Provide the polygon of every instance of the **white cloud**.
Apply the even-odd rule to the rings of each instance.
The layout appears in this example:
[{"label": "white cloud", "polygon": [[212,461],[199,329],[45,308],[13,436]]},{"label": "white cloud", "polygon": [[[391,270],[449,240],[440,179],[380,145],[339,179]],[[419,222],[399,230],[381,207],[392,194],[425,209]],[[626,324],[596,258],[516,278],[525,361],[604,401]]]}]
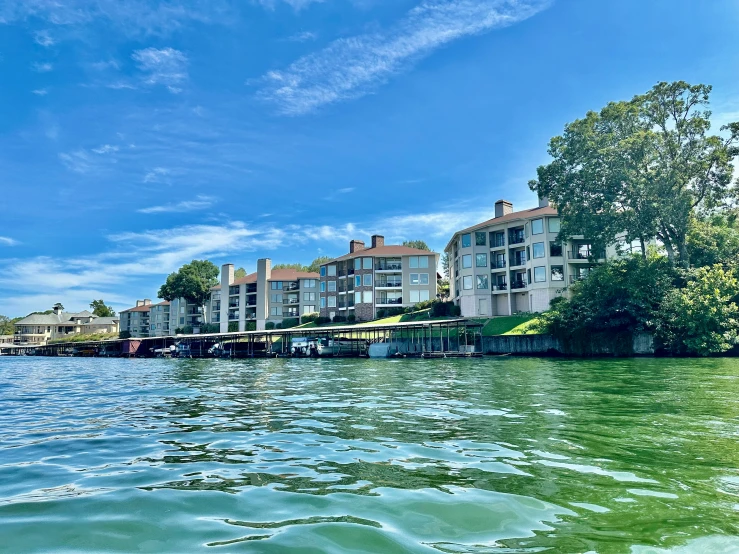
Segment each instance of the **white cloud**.
[{"label": "white cloud", "polygon": [[326,0],[257,0],[261,5],[269,9],[274,9],[281,2],[286,4],[293,8],[294,10],[299,11],[305,8],[314,3],[322,3]]},{"label": "white cloud", "polygon": [[84,150],[79,150],[69,153],[59,153],[59,158],[66,167],[72,171],[79,173],[87,173],[91,167],[89,154]]},{"label": "white cloud", "polygon": [[187,70],[188,58],[180,51],[169,47],[161,49],[151,47],[135,51],[132,55],[133,60],[137,63],[139,70],[144,73],[143,80],[147,85],[165,85],[172,93],[179,93],[182,89],[176,86],[187,80],[188,76]]},{"label": "white cloud", "polygon": [[210,207],[218,200],[214,197],[199,195],[193,200],[183,201],[175,203],[149,207],[137,210],[140,213],[148,214],[172,212],[187,212],[205,209]]},{"label": "white cloud", "polygon": [[342,188],[337,191],[337,192],[341,194],[345,194],[353,192],[355,189],[352,187],[345,187],[347,188]]},{"label": "white cloud", "polygon": [[151,171],[147,172],[143,179],[143,183],[169,183],[170,181],[168,177],[172,172],[170,169],[162,167],[154,167]]},{"label": "white cloud", "polygon": [[31,92],[34,94],[40,96],[44,96],[48,94],[48,90],[46,89],[36,89]]},{"label": "white cloud", "polygon": [[32,67],[33,67],[34,71],[42,73],[45,72],[49,72],[53,70],[53,66],[51,63],[45,62],[47,63],[34,63]]},{"label": "white cloud", "polygon": [[18,244],[18,241],[9,237],[1,236],[0,237],[0,245],[9,246],[14,246]]},{"label": "white cloud", "polygon": [[319,37],[316,33],[305,31],[306,32],[301,32],[291,36],[284,40],[291,42],[305,42],[315,40]]},{"label": "white cloud", "polygon": [[277,105],[280,113],[287,115],[299,115],[311,112],[325,105],[362,96],[435,50],[457,39],[512,25],[533,16],[548,5],[549,0],[460,0],[454,1],[426,0],[407,13],[404,18],[389,30],[336,40],[323,49],[300,58],[283,70],[270,71],[261,78],[262,87],[257,96]]},{"label": "white cloud", "polygon": [[117,152],[119,149],[119,147],[114,145],[105,144],[95,149],[92,149],[92,153],[93,152],[97,154],[105,154],[113,152]]},{"label": "white cloud", "polygon": [[34,35],[35,42],[42,46],[47,47],[54,45],[55,43],[54,39],[51,36],[48,30],[40,30],[42,31],[37,31]]}]

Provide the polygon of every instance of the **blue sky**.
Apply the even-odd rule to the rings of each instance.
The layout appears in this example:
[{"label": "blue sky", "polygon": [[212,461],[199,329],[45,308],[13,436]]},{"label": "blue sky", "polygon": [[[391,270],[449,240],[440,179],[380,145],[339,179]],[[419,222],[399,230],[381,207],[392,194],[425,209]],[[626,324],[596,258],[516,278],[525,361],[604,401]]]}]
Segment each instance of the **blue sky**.
[{"label": "blue sky", "polygon": [[739,119],[739,50],[736,46],[739,6],[735,0],[215,0],[149,2],[145,0],[0,0],[0,313],[15,317],[62,301],[68,309],[84,309],[92,298],[103,298],[119,310],[141,297],[153,297],[167,273],[196,257],[253,269],[258,257],[270,256],[274,262],[308,262],[316,256],[344,254],[348,240],[382,232],[391,241],[420,238],[440,250],[456,229],[491,217],[494,201],[504,196],[520,209],[536,203],[526,184],[546,158],[547,142],[570,121],[609,102],[647,91],[656,81],[681,79],[712,84],[715,124]]}]

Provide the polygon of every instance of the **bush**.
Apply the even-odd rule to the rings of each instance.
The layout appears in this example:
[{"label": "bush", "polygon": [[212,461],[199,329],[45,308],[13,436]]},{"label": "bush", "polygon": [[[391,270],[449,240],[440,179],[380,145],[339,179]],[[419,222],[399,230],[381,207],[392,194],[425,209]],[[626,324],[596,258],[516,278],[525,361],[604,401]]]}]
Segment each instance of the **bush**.
[{"label": "bush", "polygon": [[247,323],[246,321],[245,330],[248,331],[256,331],[256,322],[252,321],[248,321]]},{"label": "bush", "polygon": [[387,317],[387,310],[385,309],[378,309],[376,313],[377,318],[380,319]]},{"label": "bush", "polygon": [[330,318],[328,317],[319,317],[315,319],[317,325],[323,325],[331,322]]},{"label": "bush", "polygon": [[181,331],[183,333],[181,334],[189,335],[193,333],[193,327],[191,326],[184,326]]},{"label": "bush", "polygon": [[201,334],[205,334],[220,333],[220,324],[214,323],[208,324],[201,324],[200,329]]},{"label": "bush", "polygon": [[337,315],[333,318],[333,322],[336,323],[341,323],[346,322],[347,318],[345,316]]},{"label": "bush", "polygon": [[131,332],[129,331],[123,331],[119,332],[119,338],[122,339],[127,339],[131,338]]},{"label": "bush", "polygon": [[239,330],[239,325],[237,321],[230,321],[228,324],[228,332],[238,332]]},{"label": "bush", "polygon": [[297,318],[288,318],[283,320],[281,324],[281,328],[286,329],[290,328],[295,327],[300,324],[300,320]]},{"label": "bush", "polygon": [[274,330],[275,328],[275,323],[273,322],[266,322],[265,327],[266,330]]},{"label": "bush", "polygon": [[306,323],[316,322],[320,317],[319,313],[317,312],[312,312],[314,313],[303,314],[300,320],[302,324],[308,324]]},{"label": "bush", "polygon": [[347,322],[352,323],[356,322],[356,316],[355,314],[351,314],[346,318],[347,320]]},{"label": "bush", "polygon": [[431,313],[431,317],[444,317],[457,316],[462,312],[458,310],[458,306],[455,305],[454,302],[450,301],[445,302],[435,301],[430,305]]}]

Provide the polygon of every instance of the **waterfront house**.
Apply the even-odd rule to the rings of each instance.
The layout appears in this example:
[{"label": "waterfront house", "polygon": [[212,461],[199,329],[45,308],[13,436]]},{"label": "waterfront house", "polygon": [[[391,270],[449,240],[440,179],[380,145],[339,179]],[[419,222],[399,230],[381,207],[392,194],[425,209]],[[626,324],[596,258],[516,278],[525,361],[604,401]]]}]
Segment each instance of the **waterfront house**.
[{"label": "waterfront house", "polygon": [[439,257],[438,253],[397,245],[385,245],[383,235],[372,235],[369,249],[363,241],[352,240],[349,245],[349,252],[322,265],[320,269],[320,316],[332,318],[337,316],[348,317],[353,314],[358,321],[374,320],[378,311],[393,308],[403,308],[436,298],[437,290],[437,268]]},{"label": "waterfront house", "polygon": [[21,345],[44,345],[50,340],[64,339],[77,334],[100,333],[117,333],[119,326],[118,318],[99,318],[87,310],[80,312],[65,312],[60,304],[56,304],[50,314],[32,314],[20,320],[14,324],[14,344]]},{"label": "waterfront house", "polygon": [[247,323],[254,322],[257,330],[264,330],[268,321],[277,324],[288,318],[298,318],[303,314],[318,312],[318,273],[298,271],[294,269],[272,269],[271,260],[266,258],[257,260],[257,271],[239,279],[234,279],[234,264],[223,264],[221,274],[221,284],[211,288],[211,298],[208,306],[211,323],[219,323],[221,332],[228,332],[229,323],[238,323],[238,331],[246,331]]}]

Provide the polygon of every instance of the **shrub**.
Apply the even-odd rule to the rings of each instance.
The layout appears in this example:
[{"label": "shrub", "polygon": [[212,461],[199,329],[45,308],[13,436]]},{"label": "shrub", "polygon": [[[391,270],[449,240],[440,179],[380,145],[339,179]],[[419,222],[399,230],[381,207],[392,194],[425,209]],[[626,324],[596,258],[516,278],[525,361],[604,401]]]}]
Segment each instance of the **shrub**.
[{"label": "shrub", "polygon": [[239,330],[239,326],[238,322],[234,321],[230,321],[228,325],[228,332],[238,332]]},{"label": "shrub", "polygon": [[430,306],[431,310],[431,317],[447,317],[451,316],[460,315],[455,313],[457,306],[455,306],[454,302],[450,301],[444,302],[436,301]]},{"label": "shrub", "polygon": [[333,322],[336,323],[341,323],[346,322],[347,318],[344,316],[338,315],[333,318]]},{"label": "shrub", "polygon": [[385,309],[380,309],[376,312],[378,320],[379,319],[382,319],[386,317],[387,317],[387,310]]},{"label": "shrub", "polygon": [[266,330],[274,330],[275,328],[276,327],[274,322],[266,322],[265,327]]},{"label": "shrub", "polygon": [[346,318],[347,320],[347,322],[352,323],[356,322],[356,316],[355,314],[351,314]]},{"label": "shrub", "polygon": [[317,325],[323,325],[329,323],[331,321],[329,317],[319,317],[315,319]]},{"label": "shrub", "polygon": [[119,334],[119,338],[122,339],[127,339],[131,338],[131,332],[129,331],[121,331]]},{"label": "shrub", "polygon": [[220,331],[220,324],[212,323],[208,324],[203,324],[200,326],[200,330],[201,334],[206,334],[219,333]]},{"label": "shrub", "polygon": [[184,326],[182,329],[182,334],[189,335],[193,333],[193,327],[191,326]]},{"label": "shrub", "polygon": [[286,329],[290,328],[295,327],[300,324],[300,320],[297,318],[288,318],[283,320],[281,324],[281,328]]},{"label": "shrub", "polygon": [[312,312],[314,313],[303,314],[300,320],[302,324],[308,324],[306,323],[316,322],[320,317],[318,312]]},{"label": "shrub", "polygon": [[406,313],[406,308],[398,307],[394,307],[392,308],[388,308],[386,311],[386,316],[384,317],[391,317],[399,315]]},{"label": "shrub", "polygon": [[256,331],[256,322],[252,321],[248,321],[247,323],[246,321],[245,330],[248,331]]}]

